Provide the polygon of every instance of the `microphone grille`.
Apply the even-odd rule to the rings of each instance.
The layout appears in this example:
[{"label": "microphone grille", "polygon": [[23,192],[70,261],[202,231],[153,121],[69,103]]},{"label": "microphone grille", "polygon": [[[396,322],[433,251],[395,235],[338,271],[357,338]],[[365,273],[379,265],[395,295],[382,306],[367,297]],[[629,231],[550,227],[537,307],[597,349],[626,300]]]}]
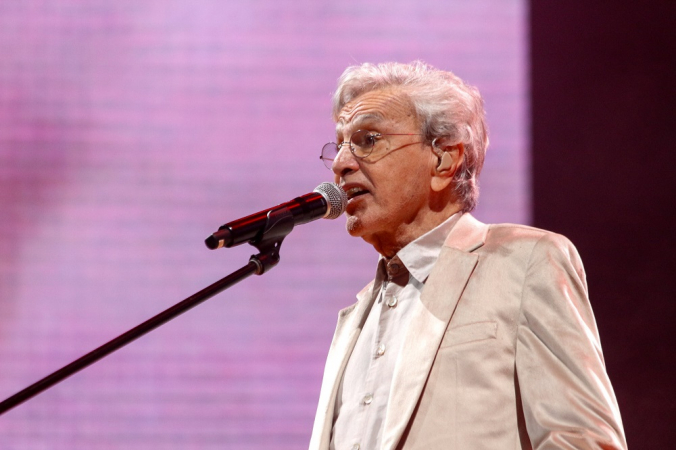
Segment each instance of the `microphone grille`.
[{"label": "microphone grille", "polygon": [[330,219],[334,219],[340,216],[345,211],[347,204],[347,195],[344,190],[334,183],[324,182],[313,191],[321,194],[326,200],[328,204],[328,209],[324,218]]}]

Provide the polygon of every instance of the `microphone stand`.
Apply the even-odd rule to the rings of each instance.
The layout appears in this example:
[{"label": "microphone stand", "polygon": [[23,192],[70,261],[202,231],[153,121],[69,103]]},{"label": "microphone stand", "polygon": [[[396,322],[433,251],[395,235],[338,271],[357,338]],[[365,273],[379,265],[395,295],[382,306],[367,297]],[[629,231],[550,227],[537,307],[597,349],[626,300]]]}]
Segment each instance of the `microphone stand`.
[{"label": "microphone stand", "polygon": [[294,220],[289,208],[282,208],[269,212],[266,224],[259,236],[248,242],[258,249],[259,253],[251,256],[248,264],[164,311],[90,352],[6,399],[0,403],[0,415],[53,386],[63,380],[160,326],[235,284],[253,274],[261,275],[277,265],[280,259],[279,252],[283,239],[294,229]]}]

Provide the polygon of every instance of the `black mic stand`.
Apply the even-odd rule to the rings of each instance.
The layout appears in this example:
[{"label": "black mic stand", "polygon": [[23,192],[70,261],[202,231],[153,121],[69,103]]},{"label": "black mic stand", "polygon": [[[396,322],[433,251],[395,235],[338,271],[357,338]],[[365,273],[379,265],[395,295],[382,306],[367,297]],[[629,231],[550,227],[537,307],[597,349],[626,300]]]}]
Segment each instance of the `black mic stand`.
[{"label": "black mic stand", "polygon": [[250,257],[249,263],[236,271],[126,332],[40,380],[15,394],[0,403],[0,415],[47,389],[149,332],[253,274],[261,275],[276,265],[280,259],[279,251],[283,240],[294,228],[294,217],[288,208],[282,208],[270,212],[265,226],[260,235],[248,242],[258,249],[259,253]]}]

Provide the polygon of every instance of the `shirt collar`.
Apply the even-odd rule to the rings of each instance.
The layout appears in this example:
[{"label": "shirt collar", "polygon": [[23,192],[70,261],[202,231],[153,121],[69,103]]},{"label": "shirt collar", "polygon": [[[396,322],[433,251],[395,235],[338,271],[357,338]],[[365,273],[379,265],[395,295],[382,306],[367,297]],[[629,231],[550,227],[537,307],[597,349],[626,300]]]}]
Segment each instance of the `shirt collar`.
[{"label": "shirt collar", "polygon": [[399,259],[414,278],[421,283],[425,282],[437,260],[447,236],[462,214],[456,213],[433,229],[413,241],[400,250],[395,257]]}]

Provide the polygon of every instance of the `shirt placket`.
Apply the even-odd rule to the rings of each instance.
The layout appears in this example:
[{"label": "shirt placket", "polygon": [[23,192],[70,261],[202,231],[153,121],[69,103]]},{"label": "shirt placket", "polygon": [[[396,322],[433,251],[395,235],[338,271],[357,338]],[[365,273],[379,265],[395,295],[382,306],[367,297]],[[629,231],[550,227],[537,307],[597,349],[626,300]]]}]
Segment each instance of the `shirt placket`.
[{"label": "shirt placket", "polygon": [[378,314],[377,326],[370,345],[369,352],[369,364],[365,379],[363,395],[361,396],[359,410],[362,417],[362,424],[361,431],[358,436],[354,436],[352,450],[358,450],[365,447],[362,445],[372,441],[373,437],[369,435],[370,431],[377,429],[374,422],[377,420],[378,412],[373,410],[378,408],[378,404],[386,401],[379,396],[378,388],[382,381],[383,366],[377,354],[377,347],[383,339],[387,329],[388,319],[387,315],[383,313],[382,305],[386,302],[384,300],[387,296],[387,292],[390,287],[388,282],[384,281],[380,294],[374,308],[377,308]]},{"label": "shirt placket", "polygon": [[383,379],[390,377],[394,362],[389,359],[397,356],[388,351],[393,344],[393,332],[392,328],[393,316],[396,312],[397,297],[403,289],[396,284],[385,281],[375,307],[378,308],[378,318],[377,327],[371,345],[369,366],[366,376],[363,395],[360,401],[361,405],[359,409],[363,415],[362,439],[354,439],[352,448],[356,450],[362,448],[362,443],[374,441],[375,436],[369,436],[369,432],[381,429],[379,421],[383,421],[389,393],[390,380]]}]

